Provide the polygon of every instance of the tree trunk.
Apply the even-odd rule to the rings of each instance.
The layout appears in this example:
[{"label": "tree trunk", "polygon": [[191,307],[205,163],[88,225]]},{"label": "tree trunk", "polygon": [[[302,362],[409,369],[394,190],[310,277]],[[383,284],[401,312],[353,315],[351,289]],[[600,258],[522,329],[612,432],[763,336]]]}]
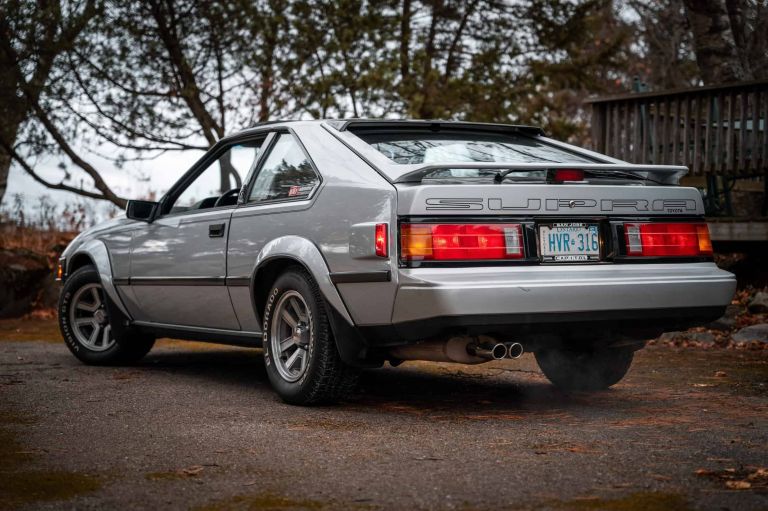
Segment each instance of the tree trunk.
[{"label": "tree trunk", "polygon": [[[694,38],[694,43],[697,63],[704,81],[708,85],[748,80],[752,78],[749,70],[744,68],[735,37],[732,24],[732,19],[739,19],[739,16],[730,17],[725,0],[684,0]],[[736,31],[741,34],[741,30]]]},{"label": "tree trunk", "polygon": [[[7,101],[3,94],[0,98],[0,119],[3,119],[0,129],[0,140],[11,146],[15,145],[19,127],[26,113],[24,103],[18,99]],[[7,189],[8,177],[12,161],[12,156],[0,145],[0,202],[1,204]]]}]

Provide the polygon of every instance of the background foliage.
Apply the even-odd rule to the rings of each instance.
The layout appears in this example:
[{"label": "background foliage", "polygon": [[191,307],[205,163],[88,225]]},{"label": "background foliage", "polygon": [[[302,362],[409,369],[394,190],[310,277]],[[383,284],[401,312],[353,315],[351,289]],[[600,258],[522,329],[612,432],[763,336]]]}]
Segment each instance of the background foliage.
[{"label": "background foliage", "polygon": [[[0,151],[0,200],[5,192],[10,165],[15,165],[48,187],[124,205],[93,162],[96,153],[130,169],[132,162],[165,152],[207,148],[226,134],[269,119],[367,116],[458,119],[540,125],[554,137],[588,144],[587,118],[581,103],[585,97],[640,88],[663,89],[765,77],[768,72],[768,17],[764,0],[330,0],[154,0],[132,1],[86,0],[4,0],[0,1]],[[39,157],[58,157],[61,178],[47,181],[35,169]],[[221,181],[235,179],[224,167]]]}]

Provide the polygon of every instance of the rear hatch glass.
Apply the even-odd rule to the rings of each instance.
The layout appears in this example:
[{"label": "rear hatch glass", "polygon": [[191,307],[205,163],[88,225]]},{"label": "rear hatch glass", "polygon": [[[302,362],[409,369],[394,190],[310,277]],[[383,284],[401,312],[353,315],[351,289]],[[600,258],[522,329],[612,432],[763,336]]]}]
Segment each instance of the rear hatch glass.
[{"label": "rear hatch glass", "polygon": [[[521,134],[507,133],[489,133],[470,131],[445,131],[413,130],[384,131],[353,130],[355,134],[396,164],[492,163],[526,164],[531,163],[593,163],[597,161],[587,157]],[[484,176],[476,169],[445,169],[440,171],[440,177],[471,178]]]}]

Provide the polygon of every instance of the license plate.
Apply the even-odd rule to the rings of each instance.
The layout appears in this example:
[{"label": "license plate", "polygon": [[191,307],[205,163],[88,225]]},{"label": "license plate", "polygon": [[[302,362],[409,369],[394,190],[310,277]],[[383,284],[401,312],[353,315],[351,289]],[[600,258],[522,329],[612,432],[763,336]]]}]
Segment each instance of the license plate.
[{"label": "license plate", "polygon": [[548,225],[543,225],[539,227],[540,254],[543,261],[569,262],[596,261],[600,259],[600,246],[599,229],[597,224],[579,223],[556,223]]}]

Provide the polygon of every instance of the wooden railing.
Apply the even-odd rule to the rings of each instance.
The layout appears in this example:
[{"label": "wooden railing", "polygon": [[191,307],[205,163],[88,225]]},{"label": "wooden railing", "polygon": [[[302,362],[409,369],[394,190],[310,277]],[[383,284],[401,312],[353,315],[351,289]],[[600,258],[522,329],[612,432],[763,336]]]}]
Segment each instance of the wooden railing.
[{"label": "wooden railing", "polygon": [[592,144],[596,151],[633,163],[686,165],[692,176],[716,175],[724,177],[754,177],[768,174],[768,133],[765,128],[768,117],[768,81],[760,81],[650,93],[639,93],[588,100],[592,107]]}]

